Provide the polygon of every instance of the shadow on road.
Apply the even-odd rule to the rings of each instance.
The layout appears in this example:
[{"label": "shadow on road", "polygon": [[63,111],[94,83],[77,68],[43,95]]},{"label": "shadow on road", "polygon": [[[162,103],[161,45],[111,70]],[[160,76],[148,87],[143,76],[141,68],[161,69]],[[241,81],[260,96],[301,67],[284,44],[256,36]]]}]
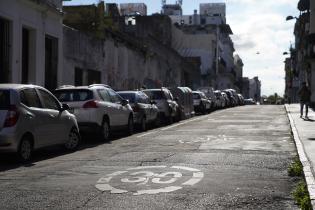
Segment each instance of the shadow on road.
[{"label": "shadow on road", "polygon": [[[21,163],[17,157],[16,154],[8,153],[1,153],[0,156],[0,172],[9,170],[21,167],[31,167],[36,165],[36,163],[42,161],[65,155],[67,155],[73,153],[68,151],[61,145],[57,146],[53,146],[41,149],[38,150],[33,153],[32,159],[30,162],[26,163]],[[96,147],[100,145],[107,144],[111,144],[112,142],[120,139],[126,137],[126,134],[122,132],[116,132],[111,135],[111,137],[109,141],[103,141],[98,135],[92,134],[82,134],[82,141],[80,146],[77,151],[81,151],[87,149]],[[139,133],[137,130],[134,134]]]}]

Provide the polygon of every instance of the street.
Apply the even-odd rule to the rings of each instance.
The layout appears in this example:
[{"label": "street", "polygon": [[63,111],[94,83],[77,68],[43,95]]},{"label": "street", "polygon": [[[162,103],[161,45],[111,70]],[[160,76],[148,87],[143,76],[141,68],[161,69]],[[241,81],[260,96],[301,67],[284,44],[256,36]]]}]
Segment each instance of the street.
[{"label": "street", "polygon": [[298,209],[290,195],[297,181],[287,175],[287,167],[296,155],[295,145],[291,137],[291,132],[287,116],[283,106],[243,106],[214,112],[208,115],[198,116],[175,124],[136,134],[129,137],[120,136],[114,137],[111,142],[103,143],[94,140],[90,137],[86,137],[86,142],[79,151],[68,153],[58,150],[52,153],[53,148],[39,151],[34,154],[34,161],[27,165],[18,165],[12,156],[8,161],[5,155],[0,155],[0,209],[278,209]]}]

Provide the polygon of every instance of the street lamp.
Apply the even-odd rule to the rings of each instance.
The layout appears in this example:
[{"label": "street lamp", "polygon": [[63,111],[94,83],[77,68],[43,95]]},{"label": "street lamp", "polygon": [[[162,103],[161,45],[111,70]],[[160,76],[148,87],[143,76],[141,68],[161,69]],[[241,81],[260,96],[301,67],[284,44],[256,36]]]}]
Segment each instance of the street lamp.
[{"label": "street lamp", "polygon": [[286,19],[286,21],[293,20],[294,19],[298,20],[298,18],[293,16],[287,16]]}]

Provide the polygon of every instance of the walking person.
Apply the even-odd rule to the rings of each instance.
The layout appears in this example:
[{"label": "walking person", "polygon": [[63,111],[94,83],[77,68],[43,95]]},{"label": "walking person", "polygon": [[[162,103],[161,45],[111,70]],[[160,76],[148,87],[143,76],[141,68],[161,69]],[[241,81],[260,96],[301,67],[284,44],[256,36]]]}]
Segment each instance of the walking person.
[{"label": "walking person", "polygon": [[305,119],[308,119],[308,108],[310,101],[311,92],[307,86],[305,81],[304,83],[303,81],[301,89],[298,92],[298,93],[300,97],[300,118],[304,117],[303,116],[303,111],[305,105]]}]

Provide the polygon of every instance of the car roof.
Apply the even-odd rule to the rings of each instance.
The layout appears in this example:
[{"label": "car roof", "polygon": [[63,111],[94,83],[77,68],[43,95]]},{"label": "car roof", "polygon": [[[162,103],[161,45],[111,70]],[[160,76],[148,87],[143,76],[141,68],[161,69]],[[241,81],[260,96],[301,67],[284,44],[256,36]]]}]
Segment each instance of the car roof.
[{"label": "car roof", "polygon": [[117,91],[117,93],[121,93],[132,94],[136,94],[142,91]]},{"label": "car roof", "polygon": [[43,88],[43,87],[35,85],[29,84],[0,84],[0,89],[12,89],[17,90],[25,88]]},{"label": "car roof", "polygon": [[165,89],[147,89],[143,90],[144,92],[149,91],[151,92],[156,91],[163,91]]}]

